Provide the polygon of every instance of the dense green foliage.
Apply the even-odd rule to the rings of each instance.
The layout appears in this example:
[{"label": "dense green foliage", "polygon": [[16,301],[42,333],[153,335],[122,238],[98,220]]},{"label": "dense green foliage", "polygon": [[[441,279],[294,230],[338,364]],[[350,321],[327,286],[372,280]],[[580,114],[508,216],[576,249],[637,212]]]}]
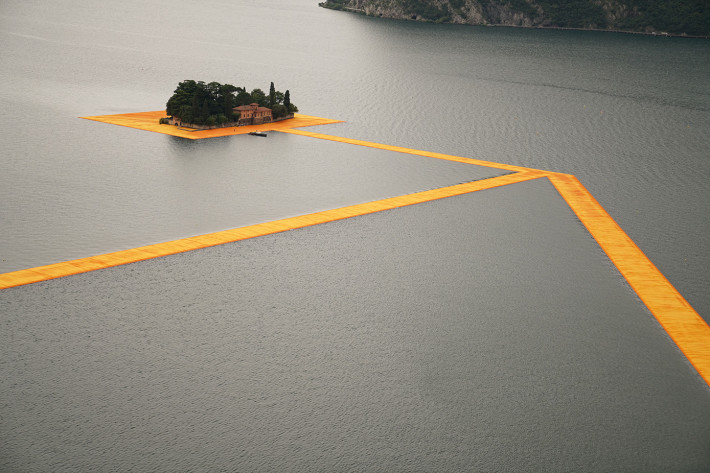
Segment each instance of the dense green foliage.
[{"label": "dense green foliage", "polygon": [[[257,88],[248,93],[245,88],[227,84],[222,84],[215,82],[205,83],[201,81],[186,80],[179,83],[166,105],[166,111],[169,116],[178,117],[184,122],[199,125],[214,126],[237,121],[240,115],[233,113],[233,107],[255,103],[272,109],[273,118],[277,119],[298,111],[297,107],[290,103],[290,94],[287,90],[285,94],[275,90],[273,82],[271,83],[269,95]],[[288,105],[283,105],[287,96],[289,97]]]},{"label": "dense green foliage", "polygon": [[335,10],[342,10],[345,6],[346,8],[349,1],[350,0],[326,0],[326,1],[319,3],[319,6]]},{"label": "dense green foliage", "polygon": [[599,28],[606,28],[607,22],[605,13],[601,6],[586,0],[538,0],[536,3],[541,6],[545,16],[551,26],[574,28],[586,28],[590,27]]},{"label": "dense green foliage", "polygon": [[451,20],[448,10],[446,10],[437,6],[432,2],[427,0],[402,0],[403,6],[415,17],[417,16],[434,21],[443,22],[447,22]]},{"label": "dense green foliage", "polygon": [[629,7],[630,13],[619,22],[621,27],[632,30],[643,30],[649,26],[661,31],[678,34],[685,34],[697,36],[710,36],[710,2],[706,0],[625,0]]},{"label": "dense green foliage", "polygon": [[613,2],[604,2],[597,0],[408,0],[389,0],[385,2],[377,0],[326,0],[321,6],[338,10],[347,9],[362,11],[366,10],[372,14],[438,22],[454,21],[477,24],[494,24],[527,25],[548,27],[609,29],[644,32],[662,32],[679,35],[710,36],[710,0],[617,0]]}]

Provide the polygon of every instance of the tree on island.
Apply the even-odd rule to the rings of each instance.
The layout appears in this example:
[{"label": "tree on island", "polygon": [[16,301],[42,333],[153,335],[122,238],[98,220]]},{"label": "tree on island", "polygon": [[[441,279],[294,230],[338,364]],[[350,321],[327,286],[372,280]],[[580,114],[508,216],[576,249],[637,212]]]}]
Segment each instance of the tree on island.
[{"label": "tree on island", "polygon": [[[166,107],[167,115],[173,118],[179,118],[180,122],[203,126],[222,126],[226,124],[234,123],[239,120],[239,113],[234,111],[235,107],[256,103],[260,106],[270,108],[274,120],[283,118],[298,111],[297,107],[290,103],[290,95],[288,89],[285,94],[276,90],[272,81],[268,96],[260,89],[256,88],[249,92],[243,87],[237,87],[231,84],[221,84],[217,82],[206,83],[202,81],[185,80],[179,83],[173,94],[167,102]],[[166,119],[161,119],[161,124],[169,121]]]},{"label": "tree on island", "polygon": [[276,97],[275,93],[276,93],[275,89],[274,84],[272,81],[270,85],[269,100],[269,104],[268,106],[273,109],[274,105],[276,105]]}]

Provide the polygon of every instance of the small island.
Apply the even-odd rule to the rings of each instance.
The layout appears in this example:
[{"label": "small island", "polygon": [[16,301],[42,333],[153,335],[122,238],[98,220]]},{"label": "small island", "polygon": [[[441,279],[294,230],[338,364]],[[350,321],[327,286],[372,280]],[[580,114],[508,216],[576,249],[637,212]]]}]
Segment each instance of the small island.
[{"label": "small island", "polygon": [[284,93],[276,90],[273,82],[271,82],[268,95],[258,88],[248,92],[246,88],[215,82],[206,83],[202,81],[185,80],[179,83],[166,105],[166,112],[168,116],[160,119],[160,124],[167,124],[197,129],[206,129],[264,124],[293,118],[298,109],[291,101],[289,89]]}]

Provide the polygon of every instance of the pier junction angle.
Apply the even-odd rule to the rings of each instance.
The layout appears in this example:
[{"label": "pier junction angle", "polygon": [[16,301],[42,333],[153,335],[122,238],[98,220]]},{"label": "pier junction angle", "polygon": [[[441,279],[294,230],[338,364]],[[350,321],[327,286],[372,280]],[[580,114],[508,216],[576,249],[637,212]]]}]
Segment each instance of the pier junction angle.
[{"label": "pier junction angle", "polygon": [[341,121],[297,114],[294,119],[254,126],[193,131],[157,123],[165,111],[128,114],[82,117],[91,120],[192,139],[198,139],[270,131],[277,131],[314,138],[426,157],[493,168],[509,172],[501,176],[419,192],[238,228],[54,264],[0,274],[0,290],[8,288],[208,247],[401,207],[518,183],[534,179],[548,179],[648,309],[705,381],[710,386],[710,327],[644,254],[579,181],[571,175],[393,146],[312,132],[299,129],[307,126],[336,123]]}]

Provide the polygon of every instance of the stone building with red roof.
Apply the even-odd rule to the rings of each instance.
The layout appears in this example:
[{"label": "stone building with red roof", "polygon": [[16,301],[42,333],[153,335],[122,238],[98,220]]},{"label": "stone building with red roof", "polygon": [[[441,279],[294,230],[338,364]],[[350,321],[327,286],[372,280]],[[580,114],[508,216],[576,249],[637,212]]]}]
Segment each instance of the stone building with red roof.
[{"label": "stone building with red roof", "polygon": [[232,108],[234,113],[239,113],[240,117],[238,123],[239,126],[248,125],[257,125],[273,121],[272,112],[270,108],[260,106],[256,103],[251,103],[253,104],[240,106]]}]

